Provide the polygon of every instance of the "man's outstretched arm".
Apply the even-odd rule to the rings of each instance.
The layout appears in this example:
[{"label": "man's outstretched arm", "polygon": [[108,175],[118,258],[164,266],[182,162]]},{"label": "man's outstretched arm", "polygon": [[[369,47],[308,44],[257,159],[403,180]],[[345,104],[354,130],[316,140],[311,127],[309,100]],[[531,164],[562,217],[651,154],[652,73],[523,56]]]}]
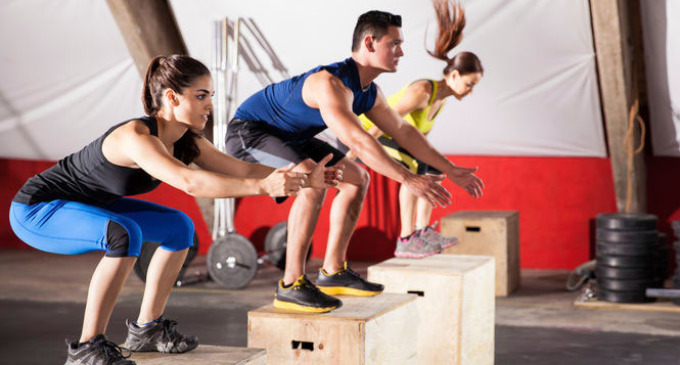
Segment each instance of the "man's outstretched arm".
[{"label": "man's outstretched arm", "polygon": [[337,136],[343,143],[356,152],[363,162],[377,172],[406,185],[418,196],[426,198],[433,204],[446,205],[450,203],[450,194],[432,178],[420,176],[412,173],[388,155],[374,137],[369,134],[362,128],[359,120],[352,110],[353,95],[340,80],[326,72],[320,72],[309,77],[303,90],[303,97],[308,105],[318,108],[325,123]]},{"label": "man's outstretched arm", "polygon": [[424,135],[415,127],[403,121],[403,120],[396,111],[390,108],[380,90],[379,95],[374,106],[366,115],[371,121],[388,135],[392,137],[399,145],[408,151],[416,158],[441,171],[447,175],[449,179],[464,189],[473,197],[478,197],[482,195],[482,190],[484,186],[482,180],[474,174],[477,168],[468,168],[456,166],[432,146]]}]

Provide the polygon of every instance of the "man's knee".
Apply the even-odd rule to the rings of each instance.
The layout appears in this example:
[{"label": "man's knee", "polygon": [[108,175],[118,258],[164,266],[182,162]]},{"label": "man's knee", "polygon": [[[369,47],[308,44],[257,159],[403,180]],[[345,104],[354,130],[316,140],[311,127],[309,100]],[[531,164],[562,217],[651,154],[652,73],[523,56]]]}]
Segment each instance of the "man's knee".
[{"label": "man's knee", "polygon": [[306,188],[301,189],[295,201],[298,204],[303,204],[307,206],[307,208],[314,210],[320,210],[324,202],[326,194],[326,189]]},{"label": "man's knee", "polygon": [[365,196],[367,194],[368,188],[370,184],[370,174],[365,169],[361,168],[360,167],[358,176],[358,180],[356,184],[358,191],[361,196]]},{"label": "man's knee", "polygon": [[367,190],[369,185],[370,185],[370,174],[365,169],[361,169],[360,180],[360,186],[365,190]]},{"label": "man's knee", "polygon": [[296,165],[294,169],[292,171],[296,172],[305,173],[311,173],[317,165],[318,164],[311,159],[312,158],[307,158]]}]

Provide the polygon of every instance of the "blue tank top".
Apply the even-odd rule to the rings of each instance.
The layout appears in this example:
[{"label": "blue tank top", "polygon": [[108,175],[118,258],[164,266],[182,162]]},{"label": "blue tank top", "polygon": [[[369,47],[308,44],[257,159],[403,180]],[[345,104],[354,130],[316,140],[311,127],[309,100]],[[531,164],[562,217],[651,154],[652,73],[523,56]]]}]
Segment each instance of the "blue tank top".
[{"label": "blue tank top", "polygon": [[322,70],[326,71],[338,78],[354,93],[353,112],[357,115],[367,112],[373,107],[377,94],[376,84],[371,83],[364,91],[361,86],[359,74],[355,61],[350,57],[343,61],[323,66],[319,66],[305,73],[266,87],[248,98],[236,111],[234,118],[255,122],[267,123],[272,131],[284,140],[295,143],[301,143],[310,139],[317,134],[327,128],[318,109],[311,108],[304,103],[302,96],[302,88],[306,79],[311,75]]}]

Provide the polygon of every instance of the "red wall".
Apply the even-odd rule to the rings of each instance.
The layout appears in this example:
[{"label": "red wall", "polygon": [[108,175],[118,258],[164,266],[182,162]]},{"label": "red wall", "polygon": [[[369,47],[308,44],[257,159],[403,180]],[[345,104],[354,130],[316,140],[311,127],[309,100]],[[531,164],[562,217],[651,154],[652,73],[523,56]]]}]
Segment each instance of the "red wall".
[{"label": "red wall", "polygon": [[[454,195],[454,203],[445,209],[435,209],[433,220],[459,210],[518,210],[520,214],[521,265],[525,268],[554,268],[571,269],[592,257],[592,219],[599,213],[616,211],[610,164],[609,159],[595,158],[535,158],[531,157],[451,156],[452,161],[462,166],[480,166],[478,174],[485,181],[486,187],[483,198],[475,200],[449,182],[444,183]],[[391,257],[399,230],[397,183],[371,172],[372,181],[368,196],[349,250],[349,258],[357,260],[380,260]],[[650,158],[647,163],[648,173],[648,203],[650,212],[659,216],[659,228],[671,235],[669,221],[680,219],[680,158]],[[278,206],[268,197],[254,197],[239,200],[235,220],[238,232],[249,238],[261,251],[267,230],[276,223],[286,220],[292,199]],[[9,171],[0,188],[5,209],[0,228],[0,247],[16,247],[20,245],[9,229],[7,210],[14,193],[28,177],[48,167],[51,163],[14,160],[0,160],[0,171]],[[210,241],[209,233],[193,198],[168,186],[164,185],[144,198],[187,211],[194,219],[204,254]],[[323,257],[327,236],[330,205],[325,204],[314,237],[313,256]],[[330,191],[326,199],[330,202],[335,192]]]},{"label": "red wall", "polygon": [[[9,225],[8,211],[11,201],[15,194],[28,178],[52,166],[55,162],[44,161],[12,160],[0,159],[0,171],[7,172],[0,185],[0,204],[2,204],[2,215],[0,226],[0,247],[25,248],[31,248],[13,234]],[[161,184],[161,186],[150,193],[137,196],[136,198],[147,200],[183,211],[189,215],[194,222],[199,241],[199,253],[207,254],[212,238],[201,212],[194,198],[166,184]]]}]

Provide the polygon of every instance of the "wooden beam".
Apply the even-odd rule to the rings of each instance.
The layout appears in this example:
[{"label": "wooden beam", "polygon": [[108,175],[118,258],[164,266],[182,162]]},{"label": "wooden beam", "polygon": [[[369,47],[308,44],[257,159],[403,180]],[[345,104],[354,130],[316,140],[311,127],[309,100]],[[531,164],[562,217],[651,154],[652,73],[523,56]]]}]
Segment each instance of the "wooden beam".
[{"label": "wooden beam", "polygon": [[128,48],[141,76],[144,76],[149,61],[157,55],[188,54],[188,52],[169,4],[167,0],[106,0],[124,38]]},{"label": "wooden beam", "polygon": [[[634,84],[640,79],[633,76],[635,72],[641,72],[639,67],[634,68],[633,61],[638,62],[642,57],[641,50],[635,50],[631,43],[630,12],[639,12],[639,5],[637,1],[617,0],[590,0],[592,23],[599,78],[600,93],[606,129],[608,146],[615,188],[617,208],[620,212],[625,211],[627,199],[628,170],[627,166],[628,156],[622,145],[629,125],[629,110],[637,95],[636,90],[646,86]],[[643,154],[639,154],[634,157],[632,180],[631,212],[644,212],[646,208],[646,172]],[[639,131],[637,131],[635,140],[639,141]]]}]

